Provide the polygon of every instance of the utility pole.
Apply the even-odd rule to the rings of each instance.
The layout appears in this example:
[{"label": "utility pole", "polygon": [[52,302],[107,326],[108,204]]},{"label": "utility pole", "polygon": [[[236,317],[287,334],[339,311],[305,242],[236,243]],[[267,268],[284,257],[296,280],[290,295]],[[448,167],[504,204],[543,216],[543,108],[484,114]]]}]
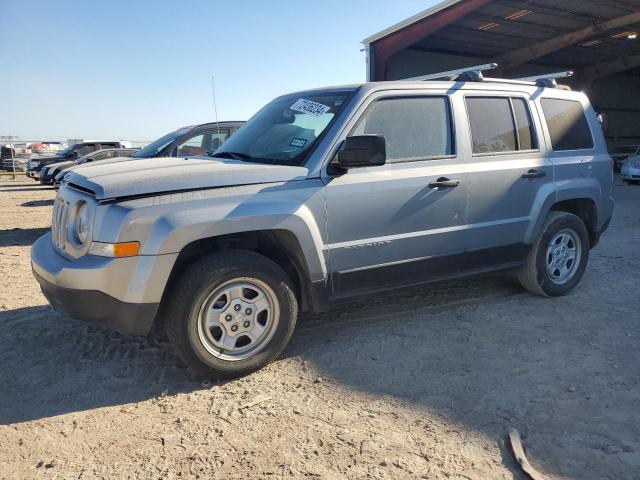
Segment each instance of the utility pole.
[{"label": "utility pole", "polygon": [[14,182],[16,179],[16,170],[14,156],[14,151],[12,141],[18,139],[18,137],[13,135],[3,135],[5,136],[0,136],[0,139],[3,140],[9,141],[10,152],[11,164],[12,164],[13,178]]}]

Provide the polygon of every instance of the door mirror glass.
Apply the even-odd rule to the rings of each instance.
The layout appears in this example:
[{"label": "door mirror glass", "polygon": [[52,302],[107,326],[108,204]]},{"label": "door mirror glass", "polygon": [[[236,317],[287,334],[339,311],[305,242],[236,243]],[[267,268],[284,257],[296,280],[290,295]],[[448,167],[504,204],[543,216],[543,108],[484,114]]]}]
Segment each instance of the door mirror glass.
[{"label": "door mirror glass", "polygon": [[386,164],[386,144],[383,136],[375,135],[362,135],[347,137],[338,151],[333,162],[334,166],[342,170],[347,170],[351,168],[374,166],[380,166]]}]

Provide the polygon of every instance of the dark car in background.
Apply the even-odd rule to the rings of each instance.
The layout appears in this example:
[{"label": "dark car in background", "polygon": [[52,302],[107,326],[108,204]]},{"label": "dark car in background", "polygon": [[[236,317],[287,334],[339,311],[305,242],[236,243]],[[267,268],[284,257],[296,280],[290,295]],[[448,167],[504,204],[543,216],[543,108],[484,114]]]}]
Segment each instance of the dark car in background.
[{"label": "dark car in background", "polygon": [[53,184],[55,179],[58,174],[72,167],[83,164],[120,157],[130,157],[139,149],[127,148],[120,148],[118,149],[110,149],[98,150],[85,155],[77,159],[57,162],[42,168],[40,174],[40,183],[45,184]]},{"label": "dark car in background", "polygon": [[40,157],[33,159],[28,162],[26,176],[39,182],[41,174],[41,170],[45,167],[57,162],[73,160],[95,151],[98,150],[118,148],[127,148],[128,146],[124,142],[116,141],[88,141],[74,144],[58,152],[52,156]]},{"label": "dark car in background", "polygon": [[159,138],[134,154],[132,158],[145,158],[175,156],[191,156],[204,155],[214,152],[218,148],[246,122],[240,121],[228,121],[224,122],[215,122],[183,127]]}]

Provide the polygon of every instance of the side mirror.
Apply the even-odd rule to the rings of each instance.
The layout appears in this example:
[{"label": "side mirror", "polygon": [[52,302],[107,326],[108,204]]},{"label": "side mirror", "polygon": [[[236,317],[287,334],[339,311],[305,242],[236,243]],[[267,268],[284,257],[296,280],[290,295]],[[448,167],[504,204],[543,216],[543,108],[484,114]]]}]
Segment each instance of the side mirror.
[{"label": "side mirror", "polygon": [[347,137],[336,154],[332,163],[334,167],[340,170],[347,170],[353,168],[384,165],[386,161],[386,144],[383,136],[371,135],[356,136]]}]

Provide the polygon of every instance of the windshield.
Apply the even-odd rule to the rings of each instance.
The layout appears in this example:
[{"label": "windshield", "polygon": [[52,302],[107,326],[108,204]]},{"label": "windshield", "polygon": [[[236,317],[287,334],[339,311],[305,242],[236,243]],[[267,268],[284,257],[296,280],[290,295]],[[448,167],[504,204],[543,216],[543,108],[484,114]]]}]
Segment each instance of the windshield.
[{"label": "windshield", "polygon": [[71,145],[64,149],[56,152],[56,156],[65,156],[71,152],[73,151],[76,146],[76,144],[72,145]]},{"label": "windshield", "polygon": [[176,139],[191,130],[194,127],[184,127],[161,137],[143,148],[132,155],[132,157],[137,158],[148,158],[152,157],[157,154],[168,145]]},{"label": "windshield", "polygon": [[303,165],[307,154],[342,110],[352,92],[313,92],[296,94],[278,98],[268,104],[257,113],[236,133],[227,140],[212,156],[217,157],[242,159],[243,161],[292,165]]}]

